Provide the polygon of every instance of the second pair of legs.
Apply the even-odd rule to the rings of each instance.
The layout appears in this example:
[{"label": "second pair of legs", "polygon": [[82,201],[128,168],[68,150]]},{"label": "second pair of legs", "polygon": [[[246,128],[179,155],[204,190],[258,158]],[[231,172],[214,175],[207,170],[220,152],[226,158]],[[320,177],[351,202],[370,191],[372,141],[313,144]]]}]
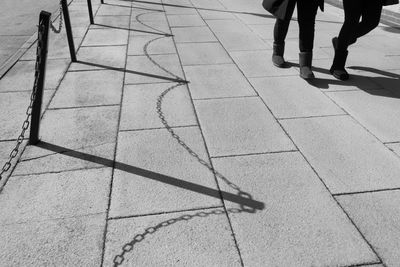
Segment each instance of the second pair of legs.
[{"label": "second pair of legs", "polygon": [[[330,69],[331,74],[338,79],[342,80],[346,80],[350,77],[345,69],[345,65],[348,53],[348,46],[355,43],[358,38],[366,34],[376,27],[379,23],[382,7],[382,0],[343,0],[343,6],[345,14],[345,20],[338,36],[333,38],[332,42],[335,52],[334,60]],[[300,51],[299,55],[300,75],[303,79],[311,79],[315,77],[312,71],[312,56],[314,37],[315,19],[318,7],[316,1],[304,0],[290,0],[288,6],[288,19],[277,19],[274,28],[274,39],[272,60],[274,65],[278,67],[286,67],[287,64],[283,57],[286,37],[293,12],[297,2],[297,7],[299,30],[299,47]]]}]

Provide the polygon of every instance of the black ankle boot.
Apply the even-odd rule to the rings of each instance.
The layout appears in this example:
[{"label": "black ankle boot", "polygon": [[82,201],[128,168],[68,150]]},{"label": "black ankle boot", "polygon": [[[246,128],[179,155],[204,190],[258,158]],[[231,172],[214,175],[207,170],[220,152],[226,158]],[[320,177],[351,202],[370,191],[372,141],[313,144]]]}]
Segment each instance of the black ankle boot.
[{"label": "black ankle boot", "polygon": [[274,43],[273,46],[273,50],[272,61],[275,66],[281,68],[285,68],[287,65],[283,57],[284,52],[284,48],[285,44],[278,44]]},{"label": "black ankle boot", "polygon": [[312,71],[312,52],[300,52],[299,55],[300,74],[300,77],[307,80],[307,79],[311,79],[315,78],[315,77]]},{"label": "black ankle boot", "polygon": [[348,54],[348,50],[342,51],[337,49],[338,41],[337,37],[332,38],[332,43],[335,50],[334,60],[330,69],[330,73],[336,78],[340,80],[347,80],[349,79],[349,75],[345,69],[345,65]]}]

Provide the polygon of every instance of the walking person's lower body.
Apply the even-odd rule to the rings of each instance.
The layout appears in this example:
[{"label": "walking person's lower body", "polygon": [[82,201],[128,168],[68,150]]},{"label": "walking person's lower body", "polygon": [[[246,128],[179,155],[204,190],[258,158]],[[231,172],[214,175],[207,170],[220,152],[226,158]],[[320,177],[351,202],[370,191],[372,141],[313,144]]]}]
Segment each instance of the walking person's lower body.
[{"label": "walking person's lower body", "polygon": [[382,0],[343,0],[343,5],[345,16],[343,25],[338,36],[332,39],[333,46],[335,50],[335,56],[330,71],[335,77],[341,80],[346,80],[350,77],[345,69],[345,65],[348,53],[348,46],[355,43],[359,37],[364,36],[378,26],[380,19],[382,8]]},{"label": "walking person's lower body", "polygon": [[305,79],[310,79],[315,77],[312,71],[312,56],[314,37],[315,19],[318,7],[318,2],[309,0],[290,0],[287,9],[287,15],[285,19],[277,18],[274,27],[274,39],[272,60],[275,66],[280,67],[286,67],[287,64],[283,57],[286,37],[288,32],[289,26],[296,4],[297,4],[299,31],[299,48],[300,52],[299,54],[300,76]]}]

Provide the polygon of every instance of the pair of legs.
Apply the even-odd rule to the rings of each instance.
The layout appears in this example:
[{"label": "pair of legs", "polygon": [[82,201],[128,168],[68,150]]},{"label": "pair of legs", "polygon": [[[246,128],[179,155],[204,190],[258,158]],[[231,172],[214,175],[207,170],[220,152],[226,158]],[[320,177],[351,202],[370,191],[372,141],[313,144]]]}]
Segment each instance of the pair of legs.
[{"label": "pair of legs", "polygon": [[382,0],[343,0],[343,5],[345,16],[344,23],[337,38],[333,38],[333,45],[335,49],[335,57],[331,69],[331,73],[337,78],[343,80],[347,80],[349,77],[344,68],[345,62],[348,54],[347,49],[349,45],[354,44],[359,37],[363,36],[378,26],[380,19],[382,8]]},{"label": "pair of legs", "polygon": [[317,1],[311,0],[290,0],[287,9],[287,15],[285,19],[281,19],[277,18],[274,27],[274,48],[273,61],[275,66],[282,67],[286,66],[283,58],[285,39],[287,35],[290,23],[296,4],[297,4],[298,21],[299,29],[299,48],[300,52],[299,56],[300,66],[300,76],[305,79],[314,78],[314,76],[311,70],[312,56],[314,37],[315,19],[318,7]]}]

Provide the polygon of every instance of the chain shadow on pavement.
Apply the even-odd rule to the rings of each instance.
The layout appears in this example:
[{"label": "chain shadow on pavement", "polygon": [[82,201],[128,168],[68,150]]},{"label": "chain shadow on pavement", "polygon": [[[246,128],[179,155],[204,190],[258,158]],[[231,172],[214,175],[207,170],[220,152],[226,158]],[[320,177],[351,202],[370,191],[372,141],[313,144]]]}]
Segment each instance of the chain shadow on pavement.
[{"label": "chain shadow on pavement", "polygon": [[[354,86],[364,91],[369,94],[379,96],[395,98],[400,98],[400,75],[398,74],[372,68],[368,67],[350,66],[346,69],[351,69],[374,73],[383,76],[379,77],[372,77],[355,73],[350,73],[350,79],[346,81],[342,81],[337,79],[332,76],[332,79],[319,78],[317,73],[315,79],[306,81],[311,85],[317,88],[322,89],[329,89],[330,85]],[[312,68],[314,72],[317,72],[326,74],[331,75],[328,69],[313,66]],[[359,82],[363,79],[367,79],[371,81],[371,83],[377,85],[376,89],[369,87],[365,87],[365,82]],[[382,84],[391,84],[391,88],[383,88]],[[291,66],[299,68],[299,64],[290,62]]]},{"label": "chain shadow on pavement", "polygon": [[141,242],[161,229],[172,225],[180,222],[187,221],[195,219],[200,219],[216,215],[223,215],[228,216],[228,214],[250,213],[256,213],[255,209],[243,208],[225,208],[227,209],[221,207],[206,211],[203,210],[193,214],[193,213],[189,214],[189,213],[173,218],[163,221],[153,226],[149,227],[145,229],[140,233],[136,234],[131,240],[123,245],[120,254],[115,255],[113,258],[113,266],[116,267],[122,265],[125,260],[126,254],[130,253],[134,248],[136,244]]}]

